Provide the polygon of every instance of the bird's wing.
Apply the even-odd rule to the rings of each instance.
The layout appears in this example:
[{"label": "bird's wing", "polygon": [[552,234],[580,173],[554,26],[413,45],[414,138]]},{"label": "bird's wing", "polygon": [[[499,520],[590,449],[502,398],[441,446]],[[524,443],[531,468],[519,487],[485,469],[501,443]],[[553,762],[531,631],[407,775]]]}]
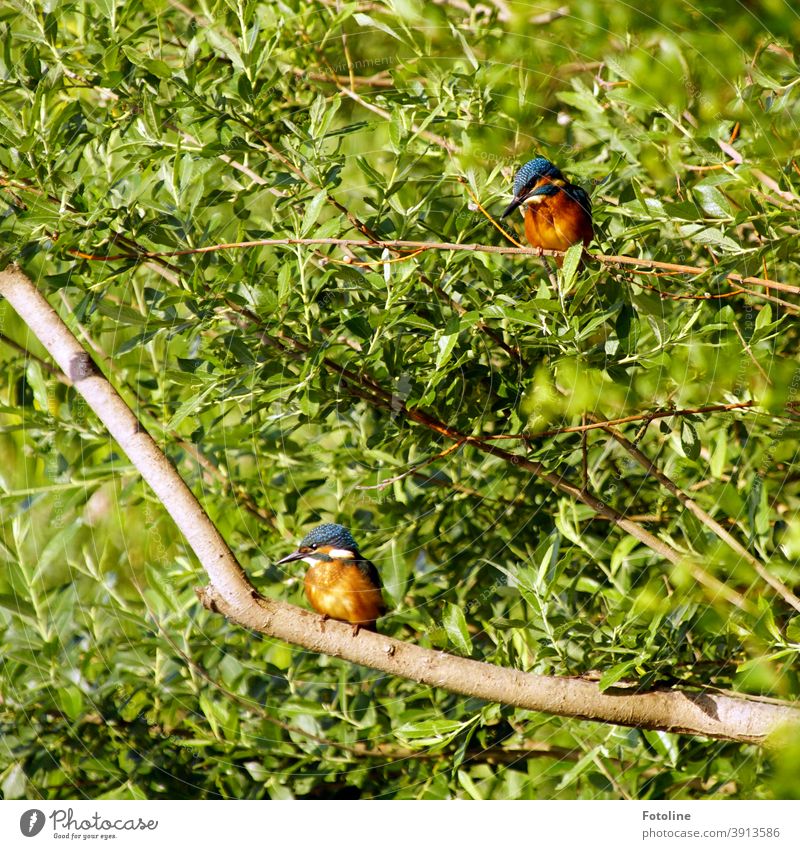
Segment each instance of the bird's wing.
[{"label": "bird's wing", "polygon": [[382,591],[383,587],[381,579],[378,570],[372,562],[364,558],[358,558],[357,563],[358,567],[372,584]]},{"label": "bird's wing", "polygon": [[587,192],[581,187],[571,184],[564,188],[564,190],[571,198],[582,206],[587,212],[591,213],[592,204],[591,199]]},{"label": "bird's wing", "polygon": [[364,558],[359,558],[357,561],[357,565],[368,579],[377,587],[382,589],[382,582],[378,570],[372,562]]},{"label": "bird's wing", "polygon": [[528,198],[539,196],[555,196],[561,189],[561,187],[553,183],[546,183],[535,188],[529,193]]}]

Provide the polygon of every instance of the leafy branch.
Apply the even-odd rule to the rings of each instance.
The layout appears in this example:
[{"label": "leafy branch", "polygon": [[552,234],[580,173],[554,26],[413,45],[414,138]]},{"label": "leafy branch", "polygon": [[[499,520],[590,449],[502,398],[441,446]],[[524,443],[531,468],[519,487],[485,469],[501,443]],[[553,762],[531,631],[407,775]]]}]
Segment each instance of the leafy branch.
[{"label": "leafy branch", "polygon": [[770,733],[787,723],[800,722],[800,711],[791,705],[772,700],[743,697],[715,690],[695,691],[673,689],[639,692],[636,688],[619,685],[601,690],[594,681],[529,674],[435,651],[377,634],[363,633],[355,640],[349,628],[336,622],[324,623],[317,615],[291,605],[261,597],[250,583],[236,558],[180,476],[34,284],[17,266],[8,266],[0,275],[0,291],[57,363],[140,472],[174,520],[210,577],[212,584],[197,593],[206,608],[221,613],[238,624],[316,652],[332,655],[398,676],[465,695],[539,711],[623,725],[762,744]]}]

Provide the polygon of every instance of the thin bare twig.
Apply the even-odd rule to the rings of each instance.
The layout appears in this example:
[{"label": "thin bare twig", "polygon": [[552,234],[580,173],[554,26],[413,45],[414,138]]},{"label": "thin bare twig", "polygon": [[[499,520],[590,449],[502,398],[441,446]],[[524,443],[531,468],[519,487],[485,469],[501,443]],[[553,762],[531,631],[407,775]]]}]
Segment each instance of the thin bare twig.
[{"label": "thin bare twig", "polygon": [[[340,238],[295,238],[265,239],[228,243],[168,251],[149,251],[111,255],[90,254],[70,249],[68,253],[93,261],[114,261],[187,256],[226,250],[274,246],[311,245],[323,245],[388,249],[423,249],[427,251],[460,251],[510,255],[563,257],[566,252],[546,249],[484,245],[476,243],[463,244],[446,242],[432,242],[409,240],[381,240],[376,236],[368,240]],[[601,263],[656,268],[676,274],[700,275],[708,272],[708,268],[619,255],[607,255],[587,252],[587,258]],[[730,272],[725,275],[726,280],[800,295],[800,287],[777,281]],[[335,201],[337,206],[352,219],[352,214]]]},{"label": "thin bare twig", "polygon": [[702,407],[683,409],[672,409],[636,414],[609,420],[597,421],[591,423],[552,429],[533,433],[527,431],[516,434],[503,434],[487,435],[482,438],[488,440],[521,440],[528,441],[568,433],[575,433],[604,428],[608,426],[628,423],[638,421],[648,421],[675,416],[677,417],[716,412],[725,412],[740,409],[748,409],[754,406],[754,401],[749,401],[730,404],[711,405]]},{"label": "thin bare twig", "polygon": [[382,490],[394,483],[414,474],[420,470],[445,457],[457,450],[464,444],[464,441],[455,443],[437,454],[399,474],[384,480],[375,485],[356,485],[355,490]]},{"label": "thin bare twig", "polygon": [[[391,114],[387,111],[366,100],[356,92],[350,88],[337,82],[337,86],[342,93],[373,113],[379,115],[387,121],[391,121]],[[456,153],[458,149],[454,144],[441,136],[426,130],[422,130],[418,125],[412,123],[411,128],[413,132],[428,140],[433,142],[450,153]]]},{"label": "thin bare twig", "polygon": [[69,386],[70,382],[65,377],[61,371],[45,360],[32,353],[24,346],[4,334],[0,333],[0,342],[11,348],[21,354],[27,359],[34,361],[45,371],[51,376],[63,384]]},{"label": "thin bare twig", "polygon": [[768,386],[772,386],[772,382],[767,374],[754,355],[750,346],[746,341],[738,325],[738,322],[734,321],[733,324],[734,329],[744,349]]}]

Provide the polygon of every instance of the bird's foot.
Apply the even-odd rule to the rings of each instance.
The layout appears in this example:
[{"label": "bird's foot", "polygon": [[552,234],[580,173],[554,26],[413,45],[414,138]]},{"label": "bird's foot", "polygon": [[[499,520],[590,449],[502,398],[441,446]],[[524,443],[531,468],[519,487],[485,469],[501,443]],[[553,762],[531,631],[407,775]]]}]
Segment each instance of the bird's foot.
[{"label": "bird's foot", "polygon": [[324,613],[322,614],[321,615],[321,631],[325,631],[325,624],[330,618],[329,614]]},{"label": "bird's foot", "polygon": [[352,627],[352,636],[355,637],[357,636],[359,632],[361,627],[360,623],[351,623]]}]

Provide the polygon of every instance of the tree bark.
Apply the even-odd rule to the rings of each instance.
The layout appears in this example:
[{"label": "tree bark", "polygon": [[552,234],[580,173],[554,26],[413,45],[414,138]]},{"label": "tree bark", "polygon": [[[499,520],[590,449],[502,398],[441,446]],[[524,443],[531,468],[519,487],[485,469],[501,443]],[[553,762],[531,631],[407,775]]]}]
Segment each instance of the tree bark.
[{"label": "tree bark", "polygon": [[222,614],[237,624],[315,652],[331,655],[399,677],[473,697],[562,716],[758,744],[779,727],[800,723],[800,709],[789,703],[709,689],[696,691],[669,689],[636,692],[634,687],[618,686],[601,692],[596,683],[583,679],[536,675],[447,654],[362,630],[355,638],[350,627],[286,603],[262,598],[249,582],[242,567],[179,474],[34,284],[15,264],[0,272],[0,291],[55,360],[159,498],[178,526],[209,576],[211,585],[197,591],[205,608]]}]

